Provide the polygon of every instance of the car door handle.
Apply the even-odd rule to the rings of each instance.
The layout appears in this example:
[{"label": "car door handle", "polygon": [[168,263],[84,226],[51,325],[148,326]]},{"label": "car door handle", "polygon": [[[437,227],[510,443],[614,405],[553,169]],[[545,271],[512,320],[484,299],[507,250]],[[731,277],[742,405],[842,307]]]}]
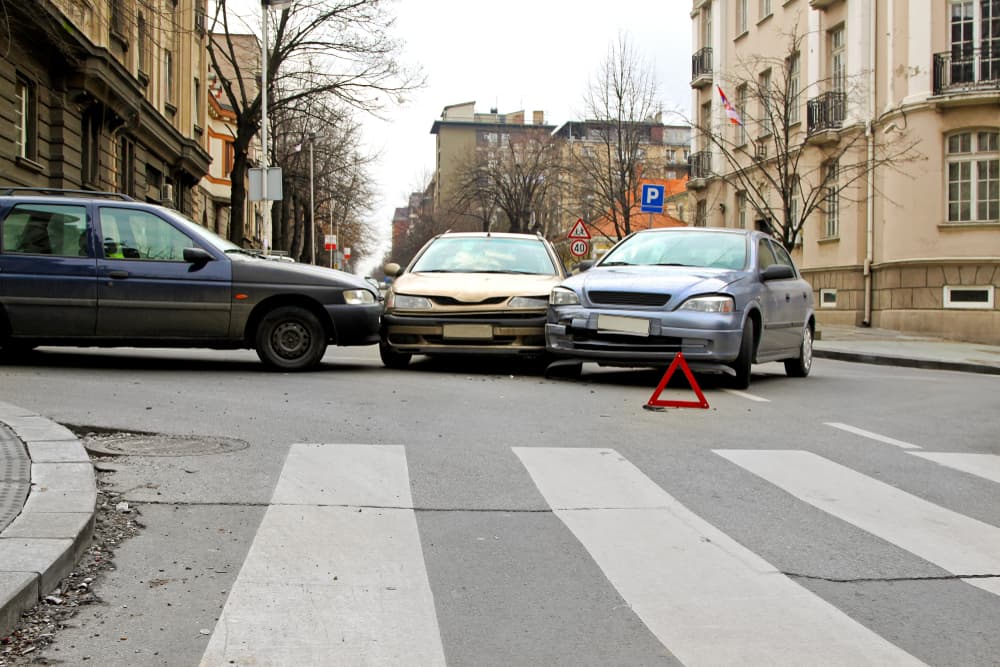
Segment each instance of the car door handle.
[{"label": "car door handle", "polygon": [[785,298],[786,302],[790,302],[790,295],[786,293]]},{"label": "car door handle", "polygon": [[123,279],[128,278],[129,274],[127,271],[121,270],[114,270],[108,273],[110,278],[117,279]]}]

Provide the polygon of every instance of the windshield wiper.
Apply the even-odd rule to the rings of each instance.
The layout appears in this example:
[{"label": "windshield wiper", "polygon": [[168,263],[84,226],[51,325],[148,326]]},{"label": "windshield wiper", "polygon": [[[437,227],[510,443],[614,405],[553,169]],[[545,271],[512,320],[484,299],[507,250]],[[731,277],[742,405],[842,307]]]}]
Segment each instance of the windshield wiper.
[{"label": "windshield wiper", "polygon": [[692,265],[683,263],[669,262],[664,262],[662,263],[657,263],[653,265],[658,266],[670,266],[691,267],[695,267],[698,265]]},{"label": "windshield wiper", "polygon": [[537,275],[536,272],[507,269],[499,269],[495,270],[486,270],[476,271],[476,273],[499,274],[506,274],[529,275]]},{"label": "windshield wiper", "polygon": [[257,253],[251,252],[241,248],[231,248],[224,251],[225,254],[240,254],[263,259],[261,255]]},{"label": "windshield wiper", "polygon": [[635,265],[629,262],[619,261],[609,261],[601,264],[601,266],[633,266]]}]

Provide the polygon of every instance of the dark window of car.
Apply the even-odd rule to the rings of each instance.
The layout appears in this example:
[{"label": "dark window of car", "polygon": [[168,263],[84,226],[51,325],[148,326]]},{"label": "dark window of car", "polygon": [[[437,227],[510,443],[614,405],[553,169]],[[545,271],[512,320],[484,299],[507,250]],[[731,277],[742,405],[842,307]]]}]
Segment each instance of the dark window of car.
[{"label": "dark window of car", "polygon": [[794,263],[785,248],[778,243],[772,243],[772,248],[775,258],[776,263],[788,266],[795,270]]},{"label": "dark window of car", "polygon": [[7,253],[38,254],[75,257],[88,255],[86,229],[86,208],[81,206],[34,204],[21,204],[14,207],[3,222],[3,251]]},{"label": "dark window of car", "polygon": [[758,243],[758,258],[759,270],[763,271],[763,270],[772,265],[778,263],[773,251],[771,245],[767,239],[761,238]]},{"label": "dark window of car", "polygon": [[412,269],[413,272],[466,272],[471,273],[490,272],[536,274],[543,275],[557,275],[557,270],[545,246],[541,241],[531,238],[484,237],[443,237],[435,240],[417,260]]},{"label": "dark window of car", "polygon": [[99,214],[104,253],[105,258],[169,261],[183,261],[183,252],[184,248],[197,246],[191,239],[166,221],[146,211],[117,207],[100,207]]}]

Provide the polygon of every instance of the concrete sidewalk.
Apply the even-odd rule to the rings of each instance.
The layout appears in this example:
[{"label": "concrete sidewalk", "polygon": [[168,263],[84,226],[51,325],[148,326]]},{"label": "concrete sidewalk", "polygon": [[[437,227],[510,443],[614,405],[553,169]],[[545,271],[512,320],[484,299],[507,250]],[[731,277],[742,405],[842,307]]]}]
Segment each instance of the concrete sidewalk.
[{"label": "concrete sidewalk", "polygon": [[0,637],[5,637],[19,621],[21,614],[54,589],[60,580],[70,572],[90,542],[93,532],[97,489],[94,469],[83,446],[72,432],[48,419],[0,401]]},{"label": "concrete sidewalk", "polygon": [[[89,544],[93,532],[96,498],[96,479],[92,465],[82,445],[70,431],[46,418],[0,401],[0,637],[6,636],[19,620],[21,614],[49,592],[70,571]],[[856,362],[994,374],[1000,375],[1000,346],[958,342],[882,329],[820,325],[814,347],[814,357]]]}]

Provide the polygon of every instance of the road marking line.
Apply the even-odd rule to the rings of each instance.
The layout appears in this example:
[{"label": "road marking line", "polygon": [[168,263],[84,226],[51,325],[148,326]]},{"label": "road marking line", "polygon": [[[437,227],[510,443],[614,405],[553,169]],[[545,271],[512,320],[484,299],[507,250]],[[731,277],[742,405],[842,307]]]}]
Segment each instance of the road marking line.
[{"label": "road marking line", "polygon": [[948,453],[908,452],[911,454],[966,473],[981,477],[1000,484],[1000,456],[988,454],[964,453]]},{"label": "road marking line", "polygon": [[826,425],[864,437],[868,438],[905,449],[922,449],[919,446],[899,440],[868,431],[842,423],[825,423]]},{"label": "road marking line", "polygon": [[770,402],[770,400],[750,393],[738,390],[724,388],[723,391],[727,393],[747,399],[752,401],[761,402]]},{"label": "road marking line", "polygon": [[[1000,572],[1000,528],[985,523],[941,507],[810,452],[790,450],[712,450],[718,454],[811,505],[958,575],[995,575]],[[965,579],[967,583],[1000,595],[1000,577]]]},{"label": "road marking line", "polygon": [[201,667],[219,667],[234,664],[400,664],[445,665],[444,653],[412,502],[404,448],[397,445],[292,445],[273,497],[202,658]]},{"label": "road marking line", "polygon": [[650,630],[680,661],[687,665],[752,664],[780,665],[849,664],[909,665],[922,663],[776,570],[776,568],[688,510],[613,449],[513,448],[551,508],[593,557],[613,585]]}]

